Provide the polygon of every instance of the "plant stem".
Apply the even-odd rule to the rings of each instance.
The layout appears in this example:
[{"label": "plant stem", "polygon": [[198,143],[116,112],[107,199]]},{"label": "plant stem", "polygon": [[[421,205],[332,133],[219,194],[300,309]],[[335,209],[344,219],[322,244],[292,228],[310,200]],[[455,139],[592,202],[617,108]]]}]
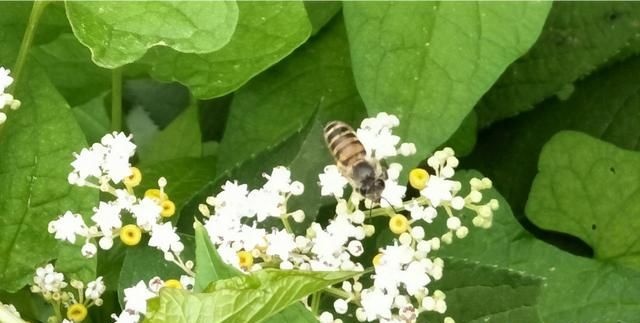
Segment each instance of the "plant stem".
[{"label": "plant stem", "polygon": [[285,228],[288,233],[293,233],[293,230],[288,220],[289,216],[288,214],[285,214],[280,217],[283,224]]},{"label": "plant stem", "polygon": [[320,303],[320,299],[321,291],[317,291],[319,292],[315,292],[312,296],[311,310],[313,314],[313,315],[317,317],[319,313],[318,314]]},{"label": "plant stem", "polygon": [[122,131],[122,69],[123,68],[119,67],[112,70],[112,102],[111,127],[113,131]]},{"label": "plant stem", "polygon": [[14,82],[12,87],[16,85],[24,67],[28,54],[30,48],[33,41],[34,37],[38,24],[40,18],[45,8],[49,3],[49,1],[35,1],[32,8],[29,19],[19,50],[15,65],[13,70],[13,74]]}]

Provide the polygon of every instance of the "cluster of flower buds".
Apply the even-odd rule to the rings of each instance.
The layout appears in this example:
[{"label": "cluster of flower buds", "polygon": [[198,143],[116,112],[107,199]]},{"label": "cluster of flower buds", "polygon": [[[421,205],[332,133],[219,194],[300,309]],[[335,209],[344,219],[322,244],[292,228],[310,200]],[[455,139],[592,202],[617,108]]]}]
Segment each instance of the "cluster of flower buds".
[{"label": "cluster of flower buds", "polygon": [[56,310],[53,312],[60,312],[61,307],[66,308],[66,318],[63,322],[80,322],[86,318],[88,308],[94,306],[101,306],[103,302],[101,296],[105,292],[106,288],[102,277],[98,277],[85,285],[82,281],[76,280],[66,281],[64,275],[55,271],[53,264],[48,264],[43,267],[37,268],[33,279],[33,283],[31,287],[31,292],[42,294],[44,300],[52,305]]},{"label": "cluster of flower buds", "polygon": [[84,239],[82,254],[87,257],[93,257],[97,252],[97,245],[104,250],[111,249],[115,239],[119,238],[123,244],[131,246],[136,245],[141,241],[143,232],[151,234],[148,245],[162,251],[167,260],[175,263],[188,273],[192,275],[193,262],[181,260],[180,253],[185,248],[172,223],[166,220],[176,212],[175,205],[164,190],[168,182],[162,176],[158,181],[158,189],[147,189],[141,197],[136,196],[135,189],[141,182],[142,176],[140,169],[131,166],[129,159],[135,154],[136,146],[131,141],[131,137],[116,132],[106,135],[97,143],[75,155],[75,160],[71,163],[73,170],[68,176],[69,183],[80,186],[91,187],[110,194],[113,198],[108,201],[102,201],[94,208],[90,219],[92,223],[88,225],[82,216],[68,211],[55,220],[49,223],[49,231],[57,239],[75,243],[78,236]]},{"label": "cluster of flower buds", "polygon": [[7,107],[11,109],[11,110],[15,110],[19,108],[21,104],[21,102],[13,97],[11,94],[5,92],[6,89],[12,84],[14,80],[10,75],[10,70],[0,67],[0,125],[4,123],[7,118],[7,114],[1,111]]}]

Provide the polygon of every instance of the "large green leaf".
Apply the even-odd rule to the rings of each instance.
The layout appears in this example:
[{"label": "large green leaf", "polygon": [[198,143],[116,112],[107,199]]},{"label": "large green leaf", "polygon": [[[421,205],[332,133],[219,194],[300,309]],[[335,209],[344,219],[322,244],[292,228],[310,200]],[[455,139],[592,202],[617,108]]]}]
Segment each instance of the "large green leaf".
[{"label": "large green leaf", "polygon": [[136,2],[103,1],[97,2],[87,2],[67,1],[66,6],[67,14],[75,36],[91,50],[93,60],[99,65],[106,68],[115,68],[135,61],[144,55],[149,48],[160,45],[170,47],[178,51],[188,53],[206,53],[219,49],[228,43],[235,30],[238,19],[238,7],[234,1],[198,2],[170,1]]},{"label": "large green leaf", "polygon": [[640,150],[640,133],[637,129],[640,122],[640,114],[637,113],[640,100],[640,81],[637,76],[640,72],[640,58],[634,58],[601,71],[576,84],[574,93],[566,102],[554,99],[548,101],[535,110],[524,113],[512,119],[497,123],[479,136],[475,152],[467,159],[462,161],[462,164],[479,170],[494,180],[496,186],[509,202],[516,216],[522,216],[532,182],[537,170],[537,159],[543,145],[557,132],[563,130],[577,130],[610,142],[625,149]]},{"label": "large green leaf", "polygon": [[166,48],[155,48],[145,57],[143,63],[151,65],[150,72],[154,78],[165,81],[176,81],[188,86],[196,97],[203,98],[217,97],[234,91],[253,77],[289,54],[309,37],[311,29],[302,1],[265,2],[255,1],[238,1],[239,15],[237,28],[229,43],[221,49],[214,52],[191,54],[182,53]]},{"label": "large green leaf", "polygon": [[72,111],[75,118],[84,133],[88,143],[92,143],[99,142],[104,135],[110,131],[111,127],[111,122],[110,118],[107,114],[107,109],[105,105],[105,95],[94,97],[89,101],[77,106],[72,107]]},{"label": "large green leaf", "polygon": [[199,119],[199,107],[194,103],[185,110],[164,129],[156,134],[148,144],[139,147],[138,153],[142,161],[146,163],[152,163],[180,158],[195,157],[202,157],[202,147],[200,126]]},{"label": "large green leaf", "polygon": [[90,60],[90,52],[70,34],[63,34],[58,38],[52,42],[30,49],[34,59],[40,63],[46,71],[48,76],[61,94],[65,97],[71,106],[75,106],[86,102],[98,96],[109,88],[111,84],[111,72],[97,66]]},{"label": "large green leaf", "polygon": [[226,157],[218,159],[218,171],[222,172],[233,168],[257,153],[274,147],[305,126],[316,111],[321,122],[337,119],[352,123],[364,116],[364,106],[359,97],[353,81],[345,32],[341,17],[337,17],[324,30],[288,58],[273,68],[256,78],[235,94],[225,132],[219,148],[219,154]]},{"label": "large green leaf", "polygon": [[621,149],[578,132],[567,131],[556,134],[543,148],[538,165],[539,172],[533,183],[526,208],[526,214],[533,223],[544,229],[563,232],[579,237],[593,248],[595,259],[623,264],[640,270],[640,245],[636,235],[640,227],[640,204],[633,202],[640,200],[640,153]]},{"label": "large green leaf", "polygon": [[[495,212],[493,226],[488,230],[472,229],[468,237],[443,248],[439,251],[440,255],[469,259],[484,264],[506,267],[544,278],[545,280],[537,308],[543,321],[549,323],[583,322],[588,323],[611,322],[636,322],[640,311],[640,272],[611,263],[577,256],[570,254],[538,240],[522,228],[514,218],[506,201],[493,189],[483,193],[486,199],[495,198],[500,201],[500,209]],[[465,182],[474,176],[482,176],[476,172],[458,172],[459,179]],[[437,223],[432,227],[440,227]],[[444,276],[447,274],[446,264]]]},{"label": "large green leaf", "polygon": [[22,100],[22,108],[11,113],[1,132],[0,143],[0,284],[4,290],[15,291],[29,283],[36,267],[58,257],[65,257],[56,264],[59,270],[68,270],[67,274],[82,273],[84,279],[95,272],[95,262],[81,256],[79,248],[66,242],[57,242],[47,230],[48,223],[68,210],[88,216],[93,206],[97,204],[98,190],[71,186],[67,181],[67,176],[71,168],[72,154],[87,145],[83,133],[74,119],[69,107],[40,69],[32,68],[26,70],[16,87],[15,97]]},{"label": "large green leaf", "polygon": [[640,51],[640,25],[637,18],[640,13],[640,6],[632,2],[560,2],[554,3],[540,38],[528,53],[511,65],[490,91],[482,98],[477,107],[480,123],[483,127],[495,121],[532,109],[534,105],[568,87],[572,83],[612,60]]},{"label": "large green leaf", "polygon": [[348,2],[344,3],[344,12],[351,49],[356,83],[370,114],[374,114],[382,111],[395,114],[400,118],[400,125],[397,132],[404,140],[417,143],[418,155],[404,160],[406,165],[413,167],[431,151],[444,142],[452,135],[480,98],[491,86],[508,65],[527,51],[539,35],[551,4],[550,2],[523,2],[511,3],[489,2]]},{"label": "large green leaf", "polygon": [[320,1],[306,0],[304,2],[305,8],[307,12],[308,17],[312,26],[312,35],[316,34],[339,12],[342,7],[342,3],[339,1]]},{"label": "large green leaf", "polygon": [[193,322],[260,322],[304,297],[324,288],[350,278],[357,273],[345,272],[330,272],[286,271],[267,269],[251,274],[218,281],[210,285],[204,293],[189,293],[175,289],[164,289],[160,291],[160,297],[149,309],[147,315],[147,322],[174,322],[178,323]]},{"label": "large green leaf", "polygon": [[[483,265],[461,259],[447,258],[445,262],[445,274],[442,279],[429,285],[430,290],[439,289],[446,293],[447,309],[445,315],[454,318],[457,323],[503,322],[534,323],[542,322],[538,314],[537,303],[542,286],[542,279],[514,271],[493,266]],[[428,312],[420,316],[420,322],[436,322],[440,321],[434,313]]]}]

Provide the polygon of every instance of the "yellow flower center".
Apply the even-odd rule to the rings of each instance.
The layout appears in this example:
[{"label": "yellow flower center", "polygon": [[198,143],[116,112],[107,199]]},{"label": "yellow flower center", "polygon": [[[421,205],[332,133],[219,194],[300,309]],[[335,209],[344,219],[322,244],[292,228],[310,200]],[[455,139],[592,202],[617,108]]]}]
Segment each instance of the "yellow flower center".
[{"label": "yellow flower center", "polygon": [[166,281],[165,280],[164,287],[180,289],[183,289],[183,287],[179,280],[174,279],[170,279]]},{"label": "yellow flower center", "polygon": [[148,198],[155,199],[159,201],[162,201],[170,199],[169,198],[167,194],[163,192],[162,193],[160,189],[149,189],[145,192],[144,196]]},{"label": "yellow flower center", "polygon": [[134,187],[139,185],[141,181],[142,177],[141,173],[139,169],[135,167],[131,167],[131,172],[133,173],[129,176],[124,178],[123,182],[124,182],[125,186],[130,187]]},{"label": "yellow flower center", "polygon": [[429,178],[429,175],[427,171],[423,169],[417,168],[416,168],[410,171],[409,178],[410,185],[416,189],[420,190],[424,189]]},{"label": "yellow flower center", "polygon": [[392,217],[391,218],[389,222],[389,227],[392,232],[396,234],[400,234],[407,231],[409,229],[409,225],[408,221],[405,216],[404,216],[400,214],[397,214]]},{"label": "yellow flower center", "polygon": [[142,234],[142,233],[139,227],[133,224],[130,224],[123,227],[122,228],[120,232],[120,238],[122,242],[126,245],[132,246],[136,245],[140,242]]},{"label": "yellow flower center", "polygon": [[254,259],[250,252],[244,251],[240,251],[236,254],[238,255],[239,263],[240,267],[247,269],[249,269],[253,264]]},{"label": "yellow flower center", "polygon": [[174,215],[175,211],[175,205],[172,201],[168,200],[164,200],[166,201],[161,202],[162,211],[161,212],[161,216],[166,218],[171,216]]},{"label": "yellow flower center", "polygon": [[83,304],[75,303],[68,307],[67,312],[67,318],[75,322],[80,322],[84,320],[87,316],[87,309]]},{"label": "yellow flower center", "polygon": [[378,266],[380,263],[382,259],[383,254],[381,253],[379,253],[373,258],[372,263],[374,266]]}]

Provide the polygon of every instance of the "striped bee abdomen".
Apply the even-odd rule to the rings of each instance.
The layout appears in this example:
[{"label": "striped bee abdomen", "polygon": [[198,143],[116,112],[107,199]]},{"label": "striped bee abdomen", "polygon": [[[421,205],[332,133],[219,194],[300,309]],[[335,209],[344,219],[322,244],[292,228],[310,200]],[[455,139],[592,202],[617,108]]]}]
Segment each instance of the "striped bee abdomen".
[{"label": "striped bee abdomen", "polygon": [[353,129],[346,123],[338,121],[332,121],[327,124],[324,129],[324,135],[327,146],[338,163],[347,168],[351,167],[357,162],[362,160],[366,157],[366,152],[363,145],[358,139]]}]

